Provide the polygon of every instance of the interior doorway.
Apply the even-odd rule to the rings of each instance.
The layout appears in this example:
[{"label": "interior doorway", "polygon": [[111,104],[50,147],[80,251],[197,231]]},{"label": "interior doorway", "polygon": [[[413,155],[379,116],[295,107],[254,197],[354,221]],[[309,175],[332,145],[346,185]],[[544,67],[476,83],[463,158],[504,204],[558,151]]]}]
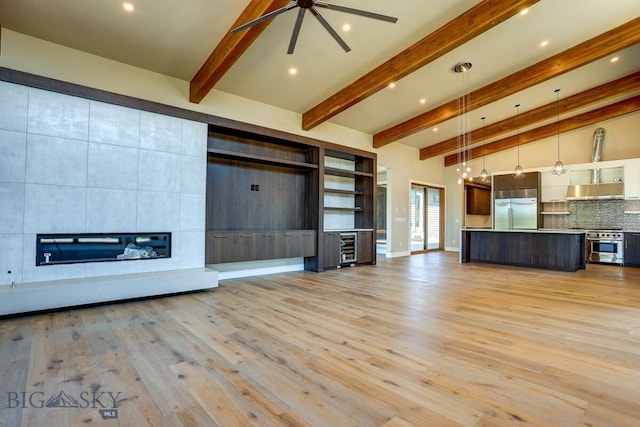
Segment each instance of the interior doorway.
[{"label": "interior doorway", "polygon": [[410,209],[410,248],[412,254],[444,249],[444,189],[420,184],[411,184]]},{"label": "interior doorway", "polygon": [[390,247],[389,242],[389,228],[387,214],[388,194],[387,181],[388,169],[378,165],[377,176],[376,202],[377,204],[376,210],[377,214],[376,245],[376,253],[386,256]]}]

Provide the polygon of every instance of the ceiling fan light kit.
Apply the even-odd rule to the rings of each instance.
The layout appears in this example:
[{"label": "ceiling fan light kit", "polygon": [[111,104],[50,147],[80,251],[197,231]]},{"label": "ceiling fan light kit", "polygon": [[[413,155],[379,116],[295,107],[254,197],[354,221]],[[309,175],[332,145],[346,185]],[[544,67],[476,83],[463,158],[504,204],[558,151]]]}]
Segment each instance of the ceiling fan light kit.
[{"label": "ceiling fan light kit", "polygon": [[304,17],[307,10],[309,10],[325,29],[342,48],[346,52],[352,50],[340,36],[319,12],[317,7],[329,9],[392,23],[397,23],[397,18],[372,12],[333,4],[315,0],[296,0],[285,6],[263,15],[231,30],[235,33],[245,30],[255,25],[275,17],[292,9],[299,8],[298,15],[295,22],[287,53],[288,54],[293,54],[297,42]]}]

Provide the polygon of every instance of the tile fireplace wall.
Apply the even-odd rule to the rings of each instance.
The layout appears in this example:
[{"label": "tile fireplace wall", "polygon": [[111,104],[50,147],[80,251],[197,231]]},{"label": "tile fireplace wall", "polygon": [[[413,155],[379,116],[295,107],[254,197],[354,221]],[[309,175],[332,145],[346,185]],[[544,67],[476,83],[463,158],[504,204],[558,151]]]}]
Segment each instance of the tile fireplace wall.
[{"label": "tile fireplace wall", "polygon": [[[0,255],[0,285],[31,282],[198,268],[204,267],[206,160],[207,124],[142,111],[4,82],[0,82]],[[172,232],[172,257],[166,259],[105,263],[73,264],[35,267],[35,246],[37,233],[100,233],[155,232]]]}]

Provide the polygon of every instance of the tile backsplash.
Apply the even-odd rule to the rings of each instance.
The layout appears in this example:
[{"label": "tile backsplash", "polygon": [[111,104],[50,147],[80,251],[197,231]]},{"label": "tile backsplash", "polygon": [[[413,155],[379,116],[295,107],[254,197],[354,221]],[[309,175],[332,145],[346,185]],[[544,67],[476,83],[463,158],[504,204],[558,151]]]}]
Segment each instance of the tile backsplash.
[{"label": "tile backsplash", "polygon": [[544,203],[543,212],[570,212],[566,214],[550,215],[552,214],[543,215],[543,228],[562,229],[574,228],[581,229],[611,229],[640,230],[640,214],[624,212],[640,212],[640,200],[590,200],[588,201],[572,201],[552,203]]}]

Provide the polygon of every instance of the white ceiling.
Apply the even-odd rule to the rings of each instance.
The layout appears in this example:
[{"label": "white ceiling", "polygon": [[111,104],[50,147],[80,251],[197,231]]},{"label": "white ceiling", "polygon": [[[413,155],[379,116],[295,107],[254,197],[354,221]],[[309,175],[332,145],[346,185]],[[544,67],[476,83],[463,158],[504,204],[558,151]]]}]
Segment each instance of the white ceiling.
[{"label": "white ceiling", "polygon": [[[342,88],[480,2],[476,0],[328,0],[332,3],[398,17],[398,23],[392,24],[332,10],[319,9],[327,20],[341,35],[353,51],[345,53],[311,14],[306,14],[294,55],[286,53],[298,9],[277,16],[214,88],[300,113],[307,111]],[[526,16],[517,15],[399,81],[395,89],[385,89],[332,118],[331,122],[373,134],[456,98],[462,90],[473,90],[504,77],[640,16],[640,0],[543,0],[533,5]],[[190,80],[248,4],[250,0],[133,0],[136,10],[131,14],[124,11],[119,0],[0,0],[0,21],[5,28],[129,64],[186,80]],[[554,89],[561,88],[562,98],[640,70],[640,44],[618,53],[619,61],[613,64],[605,58],[483,107],[471,113],[470,120],[474,127],[481,127],[480,117],[485,116],[487,125],[515,114],[514,104],[520,103],[520,113],[555,101]],[[450,120],[438,125],[439,131],[425,130],[396,142],[419,148],[456,136],[456,124]],[[465,88],[451,68],[461,60],[473,63]],[[300,72],[294,77],[288,75],[288,69],[294,65]],[[341,28],[344,23],[351,23],[351,32],[343,33]],[[545,49],[538,46],[544,39],[550,43]],[[428,100],[424,105],[418,102],[420,97]]]}]

